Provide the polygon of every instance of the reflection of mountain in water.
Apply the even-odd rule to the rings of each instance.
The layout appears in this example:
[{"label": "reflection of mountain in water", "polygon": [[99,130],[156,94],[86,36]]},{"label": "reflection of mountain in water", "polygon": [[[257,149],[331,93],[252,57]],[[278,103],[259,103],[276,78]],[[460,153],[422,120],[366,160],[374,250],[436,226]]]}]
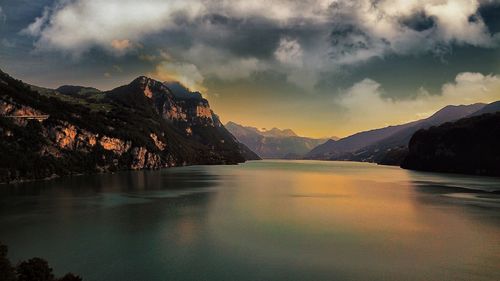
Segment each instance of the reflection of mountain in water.
[{"label": "reflection of mountain in water", "polygon": [[416,192],[415,200],[417,200],[419,205],[424,204],[434,206],[441,208],[458,208],[465,210],[464,214],[470,214],[475,219],[480,218],[486,220],[486,223],[500,223],[500,188],[498,185],[498,179],[493,178],[468,176],[435,174],[412,172],[410,174],[411,182]]},{"label": "reflection of mountain in water", "polygon": [[[1,210],[5,212],[14,212],[23,213],[18,208],[28,212],[33,212],[33,209],[27,210],[23,207],[27,205],[32,205],[36,208],[50,208],[52,212],[55,205],[65,209],[65,213],[73,209],[77,211],[82,209],[91,208],[97,209],[102,208],[119,207],[134,204],[142,204],[154,200],[170,200],[196,194],[196,196],[190,196],[199,203],[207,200],[219,180],[219,176],[208,173],[206,169],[195,167],[187,167],[183,168],[171,169],[159,171],[147,171],[121,172],[113,174],[106,174],[70,177],[57,179],[52,181],[32,182],[20,184],[3,186],[0,190],[0,200]],[[9,198],[9,200],[2,200],[2,198]]]}]

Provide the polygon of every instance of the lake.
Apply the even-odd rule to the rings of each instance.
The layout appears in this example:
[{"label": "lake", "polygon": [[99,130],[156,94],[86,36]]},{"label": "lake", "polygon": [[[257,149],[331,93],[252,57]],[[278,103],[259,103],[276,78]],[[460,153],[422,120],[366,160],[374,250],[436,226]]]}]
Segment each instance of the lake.
[{"label": "lake", "polygon": [[77,273],[87,281],[196,280],[315,280],[500,280],[500,195],[489,192],[500,189],[500,179],[494,178],[414,172],[397,168],[364,163],[308,161],[250,161],[239,166],[199,166],[63,178],[47,181],[0,186],[0,240],[9,246],[9,258],[15,262],[36,256],[45,258],[59,276],[67,272]]}]

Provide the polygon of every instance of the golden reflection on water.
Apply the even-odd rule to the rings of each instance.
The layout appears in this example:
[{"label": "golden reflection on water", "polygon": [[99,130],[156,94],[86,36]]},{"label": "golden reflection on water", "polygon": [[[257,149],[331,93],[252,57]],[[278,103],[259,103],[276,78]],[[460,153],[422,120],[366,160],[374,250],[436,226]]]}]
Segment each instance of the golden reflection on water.
[{"label": "golden reflection on water", "polygon": [[328,169],[321,171],[307,171],[291,170],[268,167],[252,171],[242,170],[233,184],[241,188],[229,188],[219,193],[214,204],[217,208],[213,221],[222,248],[228,251],[252,252],[255,257],[275,258],[276,262],[285,260],[298,266],[311,266],[321,270],[327,270],[332,267],[348,268],[356,265],[371,271],[390,270],[395,266],[400,267],[397,271],[404,276],[404,272],[414,272],[423,276],[427,274],[455,280],[474,280],[478,265],[500,270],[500,243],[492,245],[491,241],[500,242],[500,231],[498,225],[485,223],[479,218],[471,216],[467,206],[449,203],[443,195],[427,194],[417,191],[411,173],[400,169],[353,164],[346,165],[356,165],[356,170]]},{"label": "golden reflection on water", "polygon": [[180,219],[175,227],[176,232],[175,235],[175,243],[185,246],[192,245],[197,238],[198,230],[197,231],[198,225],[193,219],[192,219],[184,217],[185,218]]}]

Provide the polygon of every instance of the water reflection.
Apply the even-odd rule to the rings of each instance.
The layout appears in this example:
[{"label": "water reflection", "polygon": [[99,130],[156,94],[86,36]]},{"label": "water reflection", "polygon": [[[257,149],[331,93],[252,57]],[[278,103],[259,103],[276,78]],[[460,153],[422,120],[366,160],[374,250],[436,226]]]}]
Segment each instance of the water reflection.
[{"label": "water reflection", "polygon": [[[500,280],[500,236],[499,205],[492,191],[500,184],[500,179],[419,173],[362,163],[301,161],[260,161],[237,166],[216,166],[194,167],[145,172],[133,172],[59,179],[55,181],[8,186],[0,191],[0,238],[10,244],[15,259],[38,255],[47,257],[60,272],[72,271],[82,273],[87,280],[381,280]],[[477,197],[486,202],[471,204]]]},{"label": "water reflection", "polygon": [[[217,194],[215,205],[236,204],[228,218],[226,209],[214,214],[220,248],[232,255],[244,252],[251,257],[285,263],[304,270],[314,268],[314,273],[333,272],[339,274],[347,270],[352,277],[386,280],[384,273],[396,280],[445,280],[475,280],[482,276],[482,280],[495,280],[498,271],[492,270],[499,261],[498,223],[480,224],[476,218],[462,214],[467,211],[443,197],[425,193],[417,182],[425,181],[437,183],[452,181],[462,185],[473,182],[475,186],[491,187],[499,183],[499,179],[486,179],[480,184],[481,178],[462,178],[458,181],[452,177],[444,176],[432,179],[436,175],[418,174],[393,168],[354,163],[296,162],[269,162],[251,166],[247,175],[237,185],[243,187],[230,193]],[[434,200],[433,205],[423,199],[426,195]],[[356,273],[358,268],[363,268],[364,274]],[[483,272],[480,268],[489,267],[489,271]],[[495,214],[482,213],[486,218]],[[478,265],[478,260],[489,260]],[[236,219],[239,223],[233,224]]]},{"label": "water reflection", "polygon": [[500,220],[500,197],[496,191],[500,187],[499,179],[482,177],[418,173],[410,172],[410,179],[415,191],[414,204],[419,207],[418,219],[428,225],[429,230],[432,235],[429,240],[434,242],[434,248],[442,253],[447,253],[447,259],[441,262],[446,268],[459,273],[462,280],[498,280],[500,265],[500,234],[499,230]]}]

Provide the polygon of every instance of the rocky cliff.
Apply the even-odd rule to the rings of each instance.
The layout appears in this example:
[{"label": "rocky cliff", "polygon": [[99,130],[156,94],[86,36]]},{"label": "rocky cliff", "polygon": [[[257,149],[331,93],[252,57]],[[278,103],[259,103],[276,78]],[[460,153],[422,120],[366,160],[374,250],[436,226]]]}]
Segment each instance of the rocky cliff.
[{"label": "rocky cliff", "polygon": [[129,84],[107,92],[101,92],[92,88],[68,86],[52,90],[30,86],[12,78],[0,71],[0,154],[2,158],[0,165],[0,182],[37,179],[72,174],[113,171],[128,169],[154,169],[184,165],[203,164],[234,164],[243,162],[248,159],[259,159],[250,150],[236,140],[224,127],[210,108],[208,101],[198,94],[177,96],[165,84],[146,77],[139,77]]},{"label": "rocky cliff", "polygon": [[493,114],[488,114],[462,119],[452,123],[447,123],[440,126],[418,131],[414,134],[409,143],[409,152],[401,166],[403,168],[416,170],[440,172],[459,173],[495,176],[500,176],[500,127],[500,111]]}]

